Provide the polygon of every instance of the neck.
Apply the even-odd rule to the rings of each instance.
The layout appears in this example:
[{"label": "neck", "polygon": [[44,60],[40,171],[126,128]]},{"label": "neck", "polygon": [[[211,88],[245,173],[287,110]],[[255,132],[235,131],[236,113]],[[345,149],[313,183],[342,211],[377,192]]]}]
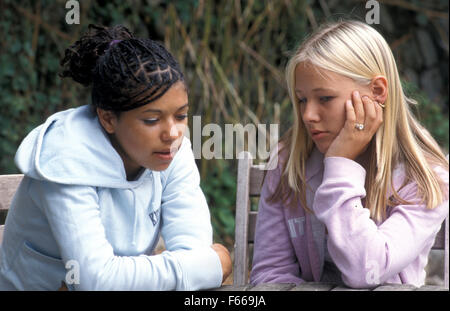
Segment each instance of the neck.
[{"label": "neck", "polygon": [[143,168],[133,161],[122,147],[114,135],[110,134],[109,133],[109,137],[112,145],[117,152],[120,156],[123,162],[124,167],[126,175],[127,181],[131,181],[135,179]]},{"label": "neck", "polygon": [[368,150],[370,148],[367,148],[354,160],[363,167],[366,171],[367,173],[368,169],[369,163],[370,158]]}]

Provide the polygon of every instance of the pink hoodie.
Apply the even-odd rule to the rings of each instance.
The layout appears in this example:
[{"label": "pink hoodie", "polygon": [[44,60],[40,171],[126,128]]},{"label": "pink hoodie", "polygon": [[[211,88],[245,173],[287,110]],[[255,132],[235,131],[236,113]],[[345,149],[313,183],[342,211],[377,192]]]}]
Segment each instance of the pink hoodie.
[{"label": "pink hoodie", "polygon": [[[299,202],[295,208],[286,207],[280,202],[268,203],[267,199],[273,194],[280,180],[281,164],[286,157],[285,151],[280,154],[277,168],[267,173],[262,189],[256,228],[253,264],[250,278],[251,284],[266,283],[301,283],[305,281],[321,281],[325,257],[327,252],[341,273],[342,280],[347,286],[355,288],[369,288],[385,283],[399,283],[420,286],[424,284],[426,274],[424,268],[427,264],[428,256],[436,235],[449,212],[448,202],[430,210],[416,198],[417,184],[411,183],[402,188],[398,193],[403,199],[413,203],[409,205],[399,205],[388,210],[388,217],[383,223],[375,223],[370,217],[368,209],[362,207],[361,200],[366,194],[364,186],[366,173],[363,167],[356,162],[345,158],[337,157],[325,157],[316,148],[307,162],[306,179],[311,189],[307,189],[307,205],[313,209],[315,215],[305,212]],[[401,165],[392,172],[395,189],[399,189],[405,176]],[[435,169],[448,186],[449,172],[439,167]],[[325,233],[325,226],[328,232],[328,239]]]}]

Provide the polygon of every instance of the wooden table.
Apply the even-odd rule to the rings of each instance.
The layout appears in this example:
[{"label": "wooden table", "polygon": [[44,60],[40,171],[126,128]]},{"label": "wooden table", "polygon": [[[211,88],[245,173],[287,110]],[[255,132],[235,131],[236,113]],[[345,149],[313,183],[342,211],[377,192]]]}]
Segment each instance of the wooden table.
[{"label": "wooden table", "polygon": [[330,283],[307,282],[296,286],[295,284],[261,284],[254,286],[249,284],[242,286],[225,285],[213,291],[446,291],[450,290],[443,286],[429,285],[425,285],[419,288],[412,285],[390,284],[381,285],[377,287],[369,289],[354,289],[343,286]]}]

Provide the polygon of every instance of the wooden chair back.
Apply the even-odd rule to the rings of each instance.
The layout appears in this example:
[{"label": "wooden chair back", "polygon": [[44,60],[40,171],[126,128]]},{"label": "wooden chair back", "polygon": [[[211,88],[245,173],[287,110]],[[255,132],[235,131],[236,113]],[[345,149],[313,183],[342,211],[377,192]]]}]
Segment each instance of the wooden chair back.
[{"label": "wooden chair back", "polygon": [[[251,211],[250,197],[259,197],[265,172],[263,165],[254,165],[250,154],[246,151],[243,157],[238,160],[236,205],[235,226],[235,240],[234,267],[233,280],[234,286],[241,286],[248,283],[250,262],[249,261],[249,245],[253,244],[256,224],[257,211]],[[449,219],[448,215],[436,237],[433,249],[444,249],[444,285],[449,289]]]},{"label": "wooden chair back", "polygon": [[[14,195],[19,185],[22,180],[23,176],[22,174],[16,174],[12,175],[0,175],[0,219],[4,219],[9,208]],[[1,245],[3,238],[4,224],[0,222],[0,245]]]},{"label": "wooden chair back", "polygon": [[253,243],[254,239],[257,215],[257,211],[250,211],[251,204],[250,201],[251,196],[259,197],[264,175],[264,166],[260,165],[254,165],[250,153],[242,152],[243,158],[238,160],[236,199],[235,230],[234,260],[233,271],[233,282],[235,286],[240,286],[248,283],[249,271],[249,252],[250,254],[249,244]]}]

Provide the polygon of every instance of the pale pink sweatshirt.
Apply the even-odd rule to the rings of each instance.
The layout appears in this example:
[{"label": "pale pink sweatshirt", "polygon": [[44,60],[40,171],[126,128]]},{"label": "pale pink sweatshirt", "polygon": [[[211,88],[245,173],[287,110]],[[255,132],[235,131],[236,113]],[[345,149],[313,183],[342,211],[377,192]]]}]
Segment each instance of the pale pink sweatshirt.
[{"label": "pale pink sweatshirt", "polygon": [[[362,207],[361,200],[367,194],[364,188],[366,173],[363,167],[356,162],[345,158],[337,157],[325,158],[316,148],[307,162],[306,179],[311,189],[307,189],[307,205],[314,210],[314,215],[306,212],[298,202],[293,208],[284,206],[281,202],[269,203],[267,199],[273,194],[280,180],[281,164],[286,157],[285,151],[280,154],[278,166],[275,170],[268,171],[262,189],[255,238],[253,265],[250,280],[252,284],[265,283],[301,283],[305,281],[321,281],[326,254],[328,254],[341,273],[342,281],[348,286],[355,288],[369,288],[385,283],[399,283],[420,286],[424,284],[426,274],[424,269],[436,235],[449,212],[448,201],[433,209],[428,209],[417,197],[417,184],[410,183],[397,192],[404,199],[413,203],[406,205],[399,205],[388,210],[387,219],[381,223],[376,223],[369,217],[369,210]],[[393,172],[394,188],[399,189],[405,176],[401,164]],[[436,171],[445,182],[448,190],[449,172],[437,166]],[[325,226],[328,232],[326,237]]]}]

